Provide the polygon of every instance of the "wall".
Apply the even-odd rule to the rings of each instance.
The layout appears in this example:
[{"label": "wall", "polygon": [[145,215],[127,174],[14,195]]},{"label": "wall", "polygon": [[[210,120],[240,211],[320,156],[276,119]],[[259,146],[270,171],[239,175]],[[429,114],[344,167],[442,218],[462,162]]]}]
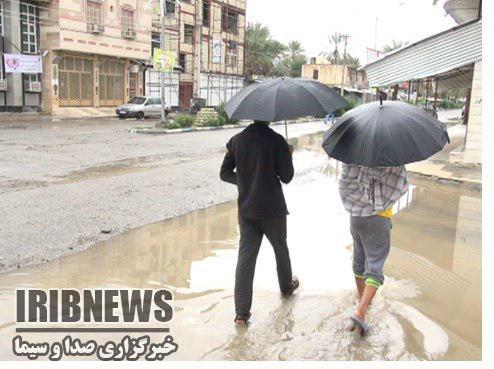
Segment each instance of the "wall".
[{"label": "wall", "polygon": [[469,116],[468,120],[466,140],[463,161],[467,163],[481,164],[482,160],[482,61],[475,63],[472,85]]}]

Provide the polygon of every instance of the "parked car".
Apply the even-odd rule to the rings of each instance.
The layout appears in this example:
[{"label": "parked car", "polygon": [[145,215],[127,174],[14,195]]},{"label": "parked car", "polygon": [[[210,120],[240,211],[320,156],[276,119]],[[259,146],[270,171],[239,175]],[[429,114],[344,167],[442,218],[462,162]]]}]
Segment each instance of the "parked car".
[{"label": "parked car", "polygon": [[[148,97],[136,96],[131,99],[127,104],[122,104],[116,108],[116,113],[119,118],[123,119],[127,118],[131,118],[144,119],[145,117],[156,116],[160,116],[161,112],[161,97]],[[171,108],[165,103],[165,112],[167,116],[171,109]]]}]

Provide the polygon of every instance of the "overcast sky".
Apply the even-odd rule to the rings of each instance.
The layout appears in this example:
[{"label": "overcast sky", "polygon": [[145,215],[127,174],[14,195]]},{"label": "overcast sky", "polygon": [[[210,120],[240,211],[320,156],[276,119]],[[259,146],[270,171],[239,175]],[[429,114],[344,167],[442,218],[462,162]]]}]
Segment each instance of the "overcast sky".
[{"label": "overcast sky", "polygon": [[[433,6],[433,0],[247,0],[247,22],[260,22],[269,27],[274,38],[285,43],[291,40],[297,40],[301,42],[306,51],[307,57],[318,56],[320,52],[329,48],[328,36],[334,32],[342,32],[350,34],[350,38],[348,48],[352,55],[358,56],[363,66],[366,62],[366,47],[374,48],[376,42],[378,50],[393,40],[413,42],[456,25],[452,18],[446,14],[442,6],[444,1],[439,1],[437,6]],[[375,35],[376,16],[377,18],[377,39]]]}]

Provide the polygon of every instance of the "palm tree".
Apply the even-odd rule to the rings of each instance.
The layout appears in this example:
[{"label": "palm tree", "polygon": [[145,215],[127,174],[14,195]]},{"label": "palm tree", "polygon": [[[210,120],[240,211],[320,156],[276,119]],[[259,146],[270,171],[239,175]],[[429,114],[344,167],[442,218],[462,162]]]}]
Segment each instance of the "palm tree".
[{"label": "palm tree", "polygon": [[321,55],[325,56],[331,64],[341,64],[341,56],[339,50],[340,43],[342,42],[344,34],[338,32],[334,32],[332,35],[328,36],[328,40],[330,45],[331,51],[327,52],[322,52]]},{"label": "palm tree", "polygon": [[245,77],[248,81],[252,80],[253,76],[271,76],[275,74],[275,63],[286,49],[286,46],[271,37],[269,29],[265,26],[259,23],[254,24],[249,23],[246,29],[245,54]]},{"label": "palm tree", "polygon": [[347,55],[345,59],[344,64],[354,67],[358,69],[360,66],[360,61],[358,57],[355,57],[347,53]]},{"label": "palm tree", "polygon": [[392,43],[384,46],[383,48],[383,52],[386,53],[388,53],[395,50],[400,48],[408,44],[408,42],[407,42],[392,40]]}]

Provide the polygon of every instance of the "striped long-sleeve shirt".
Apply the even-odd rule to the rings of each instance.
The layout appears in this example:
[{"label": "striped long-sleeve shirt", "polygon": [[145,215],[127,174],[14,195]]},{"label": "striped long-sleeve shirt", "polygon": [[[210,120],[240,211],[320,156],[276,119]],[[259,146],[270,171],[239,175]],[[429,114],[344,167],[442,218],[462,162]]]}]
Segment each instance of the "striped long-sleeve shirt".
[{"label": "striped long-sleeve shirt", "polygon": [[341,199],[346,210],[353,216],[357,216],[362,217],[375,215],[386,210],[394,204],[404,194],[408,191],[409,185],[406,170],[404,166],[394,167],[384,167],[372,168],[350,164],[343,164],[342,174],[339,183],[339,190]]}]

